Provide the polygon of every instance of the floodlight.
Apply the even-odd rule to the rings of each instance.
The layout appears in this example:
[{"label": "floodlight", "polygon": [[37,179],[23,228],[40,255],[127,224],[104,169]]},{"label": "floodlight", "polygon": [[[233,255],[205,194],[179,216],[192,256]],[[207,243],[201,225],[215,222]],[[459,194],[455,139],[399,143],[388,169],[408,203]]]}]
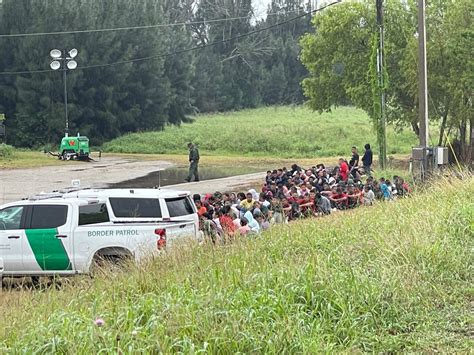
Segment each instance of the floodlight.
[{"label": "floodlight", "polygon": [[61,66],[59,61],[55,60],[51,62],[50,65],[51,69],[54,70],[58,70],[60,67]]},{"label": "floodlight", "polygon": [[72,70],[76,69],[78,65],[76,61],[72,60],[71,60],[66,63],[67,68]]},{"label": "floodlight", "polygon": [[54,49],[50,51],[50,56],[54,59],[59,59],[61,57],[62,53],[61,51],[57,49]]},{"label": "floodlight", "polygon": [[77,55],[78,54],[78,50],[74,48],[72,49],[68,52],[68,53],[70,57],[71,58],[75,58]]}]

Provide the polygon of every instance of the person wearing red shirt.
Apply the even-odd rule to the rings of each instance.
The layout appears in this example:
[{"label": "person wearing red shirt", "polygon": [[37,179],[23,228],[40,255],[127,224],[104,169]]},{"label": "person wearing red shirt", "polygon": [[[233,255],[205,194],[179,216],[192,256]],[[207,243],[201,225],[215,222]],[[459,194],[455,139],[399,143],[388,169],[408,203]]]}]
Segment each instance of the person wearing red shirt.
[{"label": "person wearing red shirt", "polygon": [[348,165],[343,158],[340,158],[339,161],[339,173],[343,181],[347,181],[349,172],[349,167]]},{"label": "person wearing red shirt", "polygon": [[204,206],[203,205],[201,200],[196,200],[195,203],[198,215],[201,217],[207,212],[207,208]]},{"label": "person wearing red shirt", "polygon": [[347,189],[348,205],[349,208],[353,208],[359,206],[362,202],[362,197],[363,193],[355,186],[351,184],[352,185],[349,185]]},{"label": "person wearing red shirt", "polygon": [[329,197],[329,198],[333,205],[334,206],[338,209],[346,209],[347,207],[348,201],[348,197],[346,193],[344,193],[341,187],[337,187],[336,191],[332,194]]},{"label": "person wearing red shirt", "polygon": [[312,206],[314,205],[314,201],[311,201],[309,193],[306,193],[305,195],[298,200],[298,202],[300,209],[301,213],[305,216],[309,216],[312,215]]},{"label": "person wearing red shirt", "polygon": [[230,215],[230,207],[228,206],[224,206],[220,212],[219,215],[219,220],[223,231],[225,235],[229,236],[233,236],[235,233],[237,229]]},{"label": "person wearing red shirt", "polygon": [[291,216],[292,206],[286,197],[281,200],[281,204],[282,210],[286,218],[291,219]]}]

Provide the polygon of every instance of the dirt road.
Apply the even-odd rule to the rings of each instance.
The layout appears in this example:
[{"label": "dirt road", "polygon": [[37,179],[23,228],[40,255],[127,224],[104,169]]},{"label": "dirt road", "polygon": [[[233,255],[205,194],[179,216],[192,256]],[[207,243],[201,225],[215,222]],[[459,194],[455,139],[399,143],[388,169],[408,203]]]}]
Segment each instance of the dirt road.
[{"label": "dirt road", "polygon": [[102,187],[108,184],[119,182],[123,180],[136,178],[147,174],[156,170],[172,167],[174,163],[163,161],[141,161],[134,159],[130,159],[119,157],[109,156],[103,158],[99,161],[90,163],[82,162],[67,162],[63,165],[51,166],[46,166],[38,168],[24,169],[5,169],[0,171],[0,204],[23,198],[42,191],[49,192],[70,186],[73,179],[80,179],[82,187]]},{"label": "dirt road", "polygon": [[252,173],[254,174],[249,174],[230,177],[210,180],[204,181],[187,183],[167,186],[165,187],[187,190],[194,194],[195,193],[203,194],[218,191],[224,192],[227,191],[232,191],[236,192],[241,190],[245,192],[247,188],[251,187],[255,188],[261,185],[265,177],[265,173]]},{"label": "dirt road", "polygon": [[[111,184],[144,176],[154,171],[169,168],[175,166],[174,162],[166,161],[154,161],[112,156],[107,156],[96,162],[90,163],[71,162],[61,165],[27,169],[4,169],[0,171],[0,204],[24,198],[43,191],[48,192],[70,186],[73,179],[80,179],[82,187],[104,187]],[[238,187],[251,185],[262,180],[265,173],[259,173],[212,180],[174,185],[169,187],[189,190],[193,193],[204,193],[208,192],[234,190]]]}]

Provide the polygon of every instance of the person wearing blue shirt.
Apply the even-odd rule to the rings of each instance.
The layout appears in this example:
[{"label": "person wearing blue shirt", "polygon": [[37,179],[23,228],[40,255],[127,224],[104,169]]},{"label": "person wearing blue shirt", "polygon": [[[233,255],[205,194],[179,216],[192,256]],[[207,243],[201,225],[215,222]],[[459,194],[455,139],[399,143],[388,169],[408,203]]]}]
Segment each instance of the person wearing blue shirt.
[{"label": "person wearing blue shirt", "polygon": [[391,193],[388,186],[387,185],[385,181],[385,178],[381,177],[383,178],[380,178],[380,189],[383,194],[384,199],[386,200],[390,200],[391,198]]}]

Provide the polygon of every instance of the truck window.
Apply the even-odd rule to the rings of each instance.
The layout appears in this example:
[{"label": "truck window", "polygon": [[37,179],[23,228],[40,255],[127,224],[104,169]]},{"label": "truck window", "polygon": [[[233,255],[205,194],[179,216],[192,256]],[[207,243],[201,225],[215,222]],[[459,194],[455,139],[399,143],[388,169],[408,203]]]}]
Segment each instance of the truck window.
[{"label": "truck window", "polygon": [[106,204],[90,204],[92,205],[79,206],[79,225],[85,225],[101,223],[108,222],[110,221],[108,212]]},{"label": "truck window", "polygon": [[165,199],[166,204],[169,212],[170,217],[177,217],[185,215],[189,215],[194,213],[194,210],[188,197],[181,197],[179,198],[175,198]]},{"label": "truck window", "polygon": [[162,216],[159,200],[156,198],[110,198],[110,203],[112,207],[113,212],[116,217],[120,217],[125,218],[129,217],[136,218],[161,218]]},{"label": "truck window", "polygon": [[14,206],[12,207],[8,207],[0,210],[0,230],[14,230],[21,229],[21,222],[24,211],[24,206]]},{"label": "truck window", "polygon": [[30,225],[29,229],[45,229],[56,228],[65,224],[67,219],[68,206],[64,205],[37,205],[32,207],[31,225]]}]

